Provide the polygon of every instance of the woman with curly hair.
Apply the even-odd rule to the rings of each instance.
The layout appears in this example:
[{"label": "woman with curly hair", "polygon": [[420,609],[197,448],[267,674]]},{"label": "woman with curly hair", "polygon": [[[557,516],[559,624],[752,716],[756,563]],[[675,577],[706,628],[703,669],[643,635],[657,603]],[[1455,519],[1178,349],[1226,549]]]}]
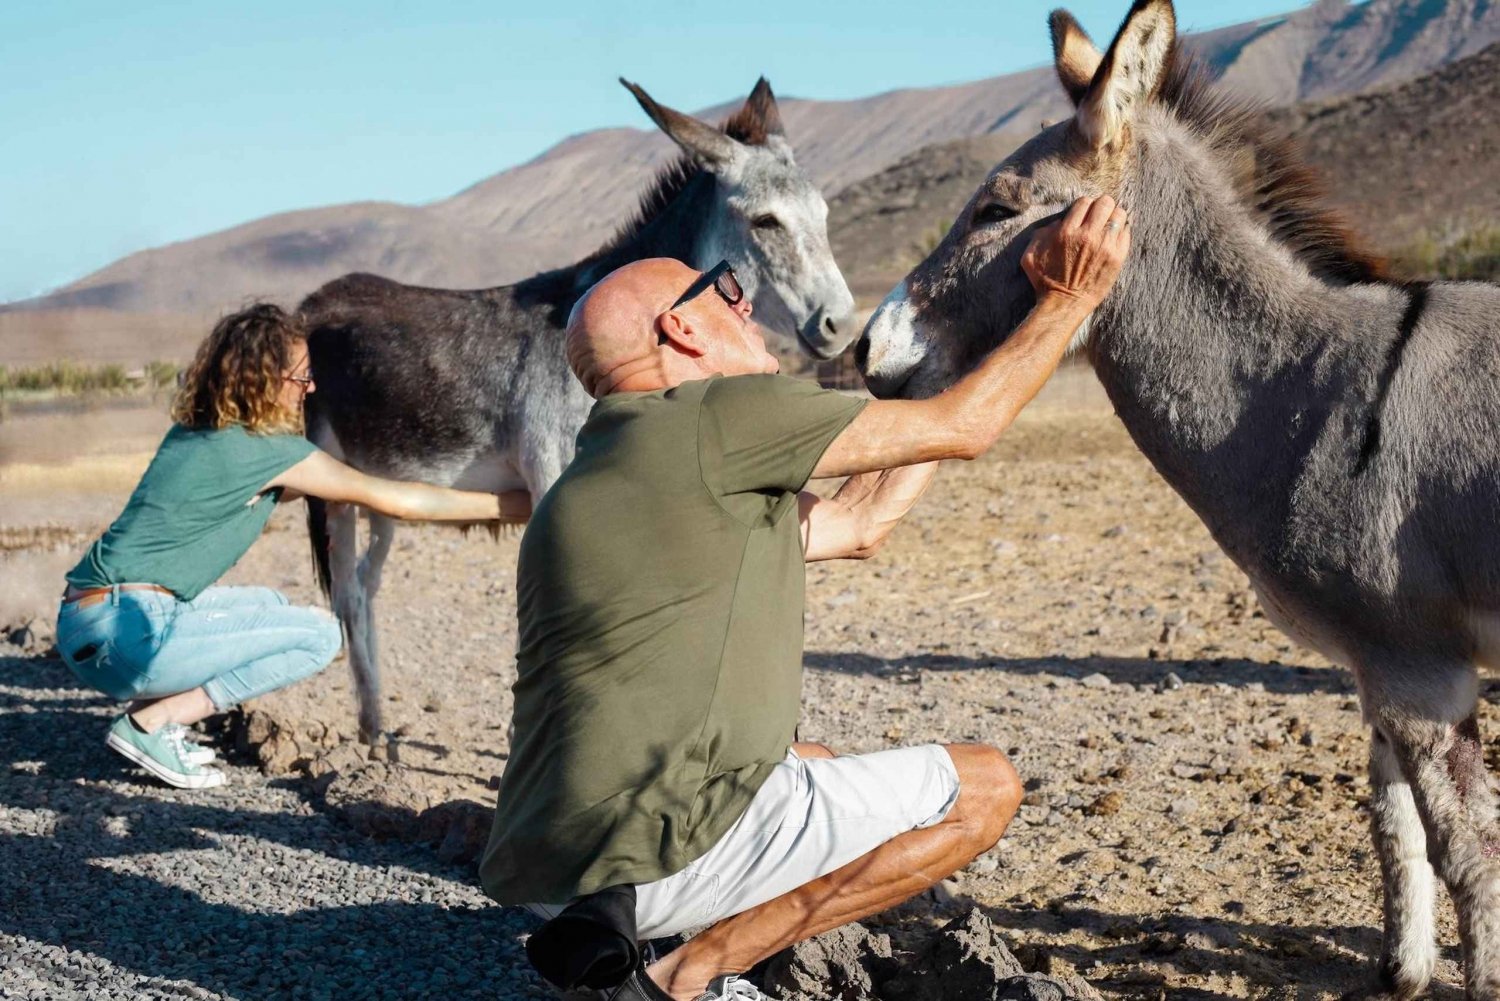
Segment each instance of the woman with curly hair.
[{"label": "woman with curly hair", "polygon": [[81,680],[115,698],[134,702],[108,729],[107,746],[172,786],[197,789],[220,785],[225,775],[208,766],[215,754],[187,740],[187,725],[313,674],[329,664],[341,645],[337,620],[319,608],[295,607],[271,588],[211,586],[250,548],[278,503],[307,494],[334,503],[353,503],[401,519],[466,522],[526,520],[531,506],[526,493],[486,494],[371,477],[335,460],[302,436],[302,403],[314,387],[299,319],[272,305],[258,304],[222,319],[201,345],[173,405],[174,422],[121,514],[69,573],[57,629],[59,651]]}]

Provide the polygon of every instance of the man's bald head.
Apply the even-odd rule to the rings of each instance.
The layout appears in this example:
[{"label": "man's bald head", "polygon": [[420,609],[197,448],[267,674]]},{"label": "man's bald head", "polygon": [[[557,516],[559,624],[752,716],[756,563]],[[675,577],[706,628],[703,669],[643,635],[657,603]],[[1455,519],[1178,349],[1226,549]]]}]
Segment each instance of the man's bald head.
[{"label": "man's bald head", "polygon": [[612,373],[653,357],[658,352],[657,317],[671,309],[674,301],[699,274],[680,261],[667,258],[653,258],[630,263],[608,274],[580,298],[570,313],[566,334],[566,351],[569,364],[590,395],[599,396],[609,391]]},{"label": "man's bald head", "polygon": [[680,306],[675,304],[701,274],[676,259],[657,258],[635,262],[617,269],[595,284],[571,309],[566,335],[566,353],[570,366],[589,394],[597,399],[620,391],[652,391],[719,374],[727,376],[778,371],[779,363],[767,350],[762,330],[751,318],[752,304],[742,295],[733,304],[710,285]]}]

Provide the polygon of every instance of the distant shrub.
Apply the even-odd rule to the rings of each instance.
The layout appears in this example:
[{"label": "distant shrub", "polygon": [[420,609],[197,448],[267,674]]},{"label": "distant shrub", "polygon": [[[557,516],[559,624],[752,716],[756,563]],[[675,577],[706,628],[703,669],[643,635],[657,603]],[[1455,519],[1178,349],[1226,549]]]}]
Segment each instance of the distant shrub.
[{"label": "distant shrub", "polygon": [[121,393],[144,386],[153,389],[171,385],[176,379],[177,365],[164,362],[154,362],[144,368],[140,374],[131,374],[120,364],[85,366],[69,361],[60,361],[33,367],[15,368],[0,366],[0,394],[33,393],[56,393],[66,395],[89,393]]},{"label": "distant shrub", "polygon": [[1479,226],[1442,237],[1427,235],[1393,255],[1392,262],[1398,273],[1415,278],[1438,278],[1454,280],[1475,280],[1500,281],[1500,226]]},{"label": "distant shrub", "polygon": [[156,389],[175,388],[181,372],[181,366],[173,362],[161,361],[151,361],[144,368],[145,379],[149,388]]}]

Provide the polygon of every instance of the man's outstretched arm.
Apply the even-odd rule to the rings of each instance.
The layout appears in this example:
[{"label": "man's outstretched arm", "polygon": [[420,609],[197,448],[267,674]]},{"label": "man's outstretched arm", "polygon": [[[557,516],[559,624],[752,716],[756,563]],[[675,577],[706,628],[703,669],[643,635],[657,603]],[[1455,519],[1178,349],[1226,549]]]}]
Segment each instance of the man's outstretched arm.
[{"label": "man's outstretched arm", "polygon": [[1037,293],[1036,306],[1015,331],[971,372],[941,394],[925,400],[873,400],[831,444],[814,470],[813,477],[848,475],[949,458],[971,459],[983,454],[1038,391],[1059,364],[1074,333],[1112,287],[1129,249],[1128,219],[1108,195],[1097,199],[1079,198],[1060,221],[1037,231],[1022,261]]},{"label": "man's outstretched arm", "polygon": [[809,562],[844,558],[865,559],[876,553],[896,526],[926,490],[937,470],[936,461],[851,476],[831,498],[821,498],[806,490],[799,495],[799,511],[805,560]]}]

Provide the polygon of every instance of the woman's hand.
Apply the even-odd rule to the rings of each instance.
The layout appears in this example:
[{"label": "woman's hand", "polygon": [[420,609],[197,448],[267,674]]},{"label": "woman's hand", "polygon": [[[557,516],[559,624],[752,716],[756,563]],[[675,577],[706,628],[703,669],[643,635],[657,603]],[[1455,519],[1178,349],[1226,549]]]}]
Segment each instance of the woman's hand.
[{"label": "woman's hand", "polygon": [[512,524],[524,524],[531,515],[530,495],[525,491],[506,491],[497,494],[458,490],[420,483],[387,479],[366,474],[339,461],[319,449],[268,483],[265,489],[277,487],[336,503],[351,503],[403,520],[474,522],[495,521]]}]

